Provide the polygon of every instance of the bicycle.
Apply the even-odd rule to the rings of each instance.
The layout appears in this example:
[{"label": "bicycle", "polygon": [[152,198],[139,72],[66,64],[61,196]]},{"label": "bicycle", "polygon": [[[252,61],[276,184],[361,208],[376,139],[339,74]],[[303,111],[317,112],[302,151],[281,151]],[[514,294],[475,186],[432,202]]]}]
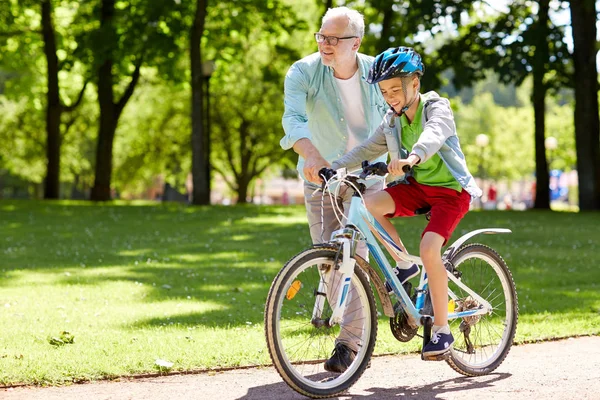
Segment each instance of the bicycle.
[{"label": "bicycle", "polygon": [[[430,341],[433,311],[428,293],[427,275],[420,258],[409,254],[404,246],[397,246],[365,207],[362,195],[365,190],[365,180],[387,174],[387,167],[384,163],[370,164],[364,161],[361,175],[349,174],[343,168],[328,176],[322,187],[324,197],[327,190],[335,196],[343,185],[354,191],[346,222],[340,230],[333,232],[330,242],[312,247],[291,258],[273,280],[265,306],[265,334],[270,355],[276,369],[285,382],[295,391],[313,398],[331,397],[346,391],[358,380],[368,366],[376,342],[378,318],[373,287],[377,293],[385,316],[389,317],[392,333],[397,340],[407,342],[417,336],[419,328],[423,327],[423,347]],[[456,371],[467,376],[486,375],[495,370],[506,358],[515,335],[518,316],[517,294],[511,272],[502,257],[490,247],[478,243],[464,244],[477,234],[511,233],[509,229],[489,228],[476,230],[465,234],[449,246],[442,255],[449,281],[449,322],[455,341],[450,351],[429,359],[444,360]],[[327,372],[323,366],[340,332],[345,309],[351,311],[362,310],[361,328],[357,334],[358,350],[350,366],[342,374]],[[418,264],[422,268],[419,283],[414,291],[410,282],[401,285],[377,240],[403,260]],[[371,256],[393,291],[389,292],[375,269],[355,252],[358,240],[365,240]],[[419,209],[415,214],[427,214],[428,209]]]}]

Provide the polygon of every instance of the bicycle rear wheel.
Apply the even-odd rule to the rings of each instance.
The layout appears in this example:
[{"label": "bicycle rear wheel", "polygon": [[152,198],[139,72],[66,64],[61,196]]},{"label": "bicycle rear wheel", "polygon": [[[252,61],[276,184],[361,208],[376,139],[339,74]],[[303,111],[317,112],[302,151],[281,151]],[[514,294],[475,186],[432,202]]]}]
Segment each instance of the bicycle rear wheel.
[{"label": "bicycle rear wheel", "polygon": [[[469,376],[485,375],[491,373],[503,362],[509,351],[515,335],[518,317],[518,305],[516,289],[512,275],[503,259],[492,248],[479,244],[469,244],[460,248],[451,260],[463,283],[492,305],[493,309],[489,314],[461,318],[450,321],[450,326],[455,342],[448,364],[459,373]],[[475,299],[449,280],[449,289],[457,295],[456,312],[479,308],[479,303]]]},{"label": "bicycle rear wheel", "polygon": [[[377,330],[377,314],[374,296],[367,277],[357,265],[352,278],[347,303],[346,314],[356,310],[362,310],[362,318],[354,319],[352,335],[348,334],[349,329],[336,324],[332,327],[312,323],[315,304],[322,304],[321,320],[327,319],[332,314],[332,309],[327,300],[320,293],[333,290],[342,285],[340,273],[326,274],[335,268],[334,264],[336,249],[308,249],[295,257],[286,264],[273,281],[267,300],[265,310],[265,331],[268,348],[275,367],[285,382],[299,393],[315,398],[321,398],[334,396],[346,390],[362,375],[368,364],[374,348]],[[351,365],[342,373],[334,373],[324,370],[324,361],[330,356],[338,337],[342,332],[342,328],[346,337],[352,337],[358,347],[358,351]],[[327,285],[323,283],[327,276],[331,277]]]}]

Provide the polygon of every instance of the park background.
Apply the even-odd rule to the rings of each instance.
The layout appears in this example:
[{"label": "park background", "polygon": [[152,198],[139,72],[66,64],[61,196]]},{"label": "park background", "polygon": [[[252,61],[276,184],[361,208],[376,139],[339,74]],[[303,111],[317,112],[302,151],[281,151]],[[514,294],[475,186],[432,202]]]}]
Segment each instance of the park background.
[{"label": "park background", "polygon": [[[355,1],[285,0],[237,1],[145,0],[5,0],[0,3],[0,322],[0,384],[56,384],[153,372],[184,371],[268,363],[262,325],[262,312],[270,281],[288,258],[310,245],[303,206],[293,190],[300,184],[294,170],[296,155],[280,149],[283,79],[292,62],[317,50],[313,36],[327,7],[346,5],[364,12],[368,28],[360,51],[372,55],[391,46],[411,45],[423,54],[427,70],[422,86],[451,98],[461,143],[471,169],[488,195],[491,185],[497,187],[498,212],[484,199],[460,224],[456,234],[483,227],[510,227],[514,234],[482,239],[501,253],[514,273],[520,300],[520,320],[516,342],[600,333],[599,255],[600,155],[598,103],[598,4],[593,1],[535,1],[371,0]],[[409,250],[416,249],[424,218],[395,222]],[[416,351],[418,343],[403,345],[391,338],[382,318],[377,353]]]}]

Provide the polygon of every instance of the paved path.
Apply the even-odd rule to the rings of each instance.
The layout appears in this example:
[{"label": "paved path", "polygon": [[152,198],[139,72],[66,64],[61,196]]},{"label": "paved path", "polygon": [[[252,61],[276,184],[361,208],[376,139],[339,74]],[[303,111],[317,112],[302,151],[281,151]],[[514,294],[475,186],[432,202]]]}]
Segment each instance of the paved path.
[{"label": "paved path", "polygon": [[[483,377],[469,378],[459,375],[443,362],[422,362],[417,355],[376,357],[372,361],[372,365],[346,395],[338,399],[450,399],[462,400],[503,399],[600,400],[600,337],[585,337],[551,342],[514,346],[503,364],[493,374]],[[254,400],[289,399],[306,399],[286,386],[273,368],[254,368],[215,373],[206,373],[195,375],[179,375],[144,379],[82,384],[65,387],[0,389],[0,400],[26,399],[31,400],[111,400],[140,399],[158,400],[189,399],[226,400],[233,399]]]}]

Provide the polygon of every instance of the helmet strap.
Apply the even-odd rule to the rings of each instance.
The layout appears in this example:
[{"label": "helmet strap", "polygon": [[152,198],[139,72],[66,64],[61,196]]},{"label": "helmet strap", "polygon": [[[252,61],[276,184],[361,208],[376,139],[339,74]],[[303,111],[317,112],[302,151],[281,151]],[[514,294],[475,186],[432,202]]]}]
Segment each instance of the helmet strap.
[{"label": "helmet strap", "polygon": [[418,91],[416,94],[410,102],[401,109],[401,112],[404,113],[411,107],[416,100],[418,95]]},{"label": "helmet strap", "polygon": [[[400,116],[404,114],[413,104],[417,99],[419,95],[420,90],[420,82],[417,90],[416,91],[415,95],[412,100],[405,105],[400,111],[401,112],[395,114],[398,116]],[[405,98],[407,98],[408,86],[410,85],[403,78],[402,85],[402,90]]]},{"label": "helmet strap", "polygon": [[411,101],[403,107],[397,115],[400,116],[404,114],[413,104],[417,99],[419,95],[419,91],[417,91],[415,95]]}]

